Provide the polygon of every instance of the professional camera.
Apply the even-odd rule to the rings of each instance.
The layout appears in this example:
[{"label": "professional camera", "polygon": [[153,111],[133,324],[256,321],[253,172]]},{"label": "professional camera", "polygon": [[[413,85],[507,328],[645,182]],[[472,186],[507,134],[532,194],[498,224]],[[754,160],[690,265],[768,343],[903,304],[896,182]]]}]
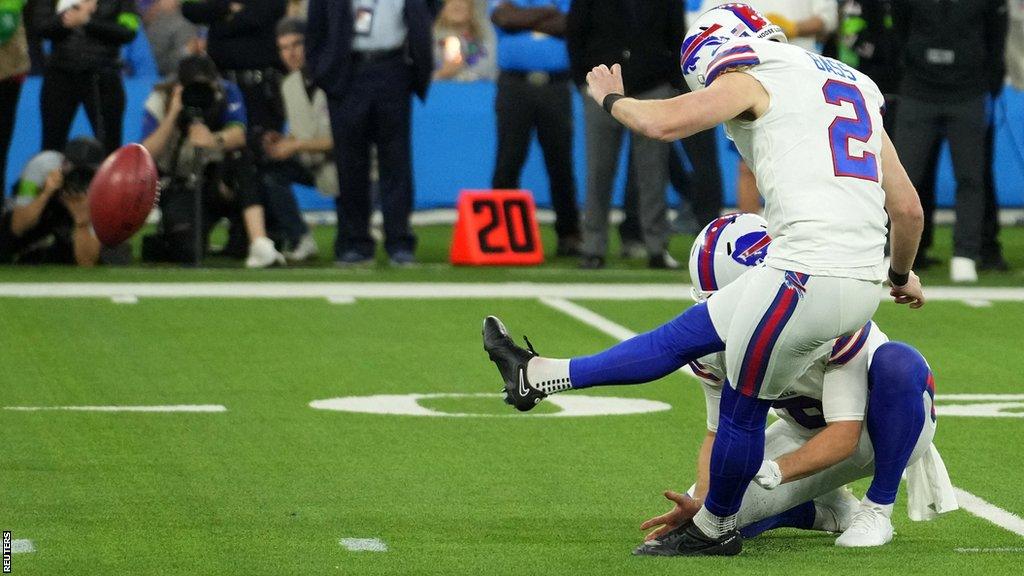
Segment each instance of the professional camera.
[{"label": "professional camera", "polygon": [[99,166],[106,156],[105,150],[101,143],[94,138],[86,137],[81,137],[71,140],[65,147],[64,156],[65,160],[62,169],[64,179],[63,194],[85,194]]},{"label": "professional camera", "polygon": [[182,101],[182,110],[178,119],[178,128],[185,133],[193,123],[201,123],[214,130],[220,122],[224,111],[225,100],[223,94],[211,81],[204,79],[199,79],[183,85],[181,97]]}]

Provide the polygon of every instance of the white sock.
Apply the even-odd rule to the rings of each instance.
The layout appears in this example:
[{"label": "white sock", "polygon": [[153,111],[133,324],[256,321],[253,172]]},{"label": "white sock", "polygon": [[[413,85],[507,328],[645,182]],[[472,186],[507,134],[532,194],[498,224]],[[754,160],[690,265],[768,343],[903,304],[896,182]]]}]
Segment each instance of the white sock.
[{"label": "white sock", "polygon": [[737,519],[735,514],[727,517],[719,517],[709,512],[706,507],[702,507],[693,518],[694,524],[707,536],[711,538],[719,538],[724,534],[736,528]]},{"label": "white sock", "polygon": [[569,360],[545,358],[537,356],[529,360],[527,367],[527,376],[530,385],[549,395],[554,393],[571,389],[569,374]]},{"label": "white sock", "polygon": [[865,495],[861,503],[861,508],[875,508],[880,509],[887,518],[891,518],[892,513],[894,504],[889,504],[885,505],[876,503],[872,501]]}]

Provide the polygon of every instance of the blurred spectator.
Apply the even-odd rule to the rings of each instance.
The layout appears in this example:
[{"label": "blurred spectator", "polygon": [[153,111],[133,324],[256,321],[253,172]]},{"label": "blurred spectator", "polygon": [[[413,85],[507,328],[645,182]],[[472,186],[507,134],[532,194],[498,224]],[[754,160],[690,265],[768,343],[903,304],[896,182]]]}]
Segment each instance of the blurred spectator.
[{"label": "blurred spectator", "polygon": [[308,0],[288,0],[286,15],[289,18],[295,18],[304,20],[307,18],[308,6]]},{"label": "blurred spectator", "polygon": [[977,261],[981,256],[985,207],[987,157],[985,141],[988,124],[985,101],[1002,89],[1005,71],[1006,0],[988,0],[973,2],[943,2],[939,10],[933,0],[903,0],[894,4],[895,37],[902,43],[901,57],[904,68],[901,84],[901,101],[896,120],[895,143],[908,174],[918,189],[925,212],[925,227],[915,266],[918,270],[930,264],[927,254],[933,241],[934,189],[921,186],[926,171],[932,166],[937,143],[944,137],[948,140],[957,182],[953,258],[950,263],[950,278],[957,283],[977,281]]},{"label": "blurred spectator", "polygon": [[[678,63],[679,44],[685,33],[681,0],[629,0],[609,3],[598,0],[574,0],[569,12],[567,30],[568,49],[574,80],[585,91],[587,73],[595,66],[619,63],[622,67],[626,93],[635,99],[668,99],[679,92],[671,83],[680,77]],[[610,205],[622,139],[626,134],[622,126],[592,99],[584,97],[587,146],[587,190],[581,268],[603,268],[607,251]],[[637,189],[641,229],[650,268],[679,268],[666,250],[670,234],[665,195],[669,165],[670,144],[633,134],[630,138],[630,170]]]},{"label": "blurred spectator", "polygon": [[42,147],[47,150],[62,150],[79,105],[83,105],[97,139],[111,152],[121,145],[125,97],[124,85],[121,76],[120,46],[133,41],[140,24],[133,0],[62,0],[58,3],[37,0],[34,6],[34,24],[40,36],[51,41],[51,49],[46,65],[40,99],[43,136]]},{"label": "blurred spectator", "polygon": [[143,33],[136,35],[132,41],[124,45],[122,52],[123,64],[122,75],[127,78],[142,78],[155,79],[160,77],[155,59],[148,38],[143,28]]},{"label": "blurred spectator", "polygon": [[1007,69],[1009,82],[1018,90],[1024,90],[1024,0],[1009,0],[1009,28],[1007,37],[1006,58]]},{"label": "blurred spectator", "polygon": [[434,74],[435,79],[463,81],[472,81],[484,79],[494,79],[496,75],[494,55],[495,49],[493,39],[488,26],[483,26],[476,10],[475,0],[445,0],[444,6],[434,25],[434,59],[438,66]]},{"label": "blurred spectator", "polygon": [[277,201],[282,205],[270,212],[279,216],[277,224],[282,228],[286,244],[291,248],[284,254],[289,260],[301,261],[316,257],[318,250],[317,245],[298,209],[294,196],[287,188],[293,182],[315,187],[323,194],[333,197],[338,197],[337,166],[332,159],[333,143],[326,93],[315,86],[306,71],[305,42],[305,20],[286,18],[277,25],[277,44],[282,61],[289,72],[282,83],[282,93],[288,128],[287,134],[269,132],[264,136],[263,147],[267,157],[277,162],[265,177],[272,180],[271,185],[285,188],[285,193],[272,195],[264,202]]},{"label": "blurred spectator", "polygon": [[197,27],[188,21],[181,13],[180,0],[158,0],[150,2],[150,6],[143,14],[144,28],[150,43],[160,76],[166,77],[175,73],[180,60],[190,53],[190,44],[197,35]]},{"label": "blurred spectator", "polygon": [[370,186],[370,147],[375,144],[378,153],[380,198],[384,221],[385,247],[394,265],[414,264],[416,241],[409,220],[413,204],[413,179],[410,135],[411,93],[425,98],[434,68],[432,50],[432,22],[438,6],[436,2],[424,0],[310,0],[306,47],[310,73],[315,83],[327,94],[339,176],[340,194],[337,200],[338,234],[335,245],[335,255],[339,265],[364,265],[372,262],[376,244],[368,229],[373,204]]},{"label": "blurred spectator", "polygon": [[573,164],[573,119],[569,64],[564,37],[570,0],[496,0],[492,7],[491,20],[497,29],[498,74],[496,104],[498,145],[492,187],[496,189],[518,189],[522,168],[525,162],[534,129],[542,150],[549,178],[551,199],[556,215],[555,227],[558,238],[557,255],[562,256],[580,256],[580,229]]},{"label": "blurred spectator", "polygon": [[[214,63],[207,56],[189,56],[180,62],[176,81],[157,85],[145,103],[142,143],[153,157],[165,182],[160,196],[161,222],[158,234],[143,240],[143,259],[151,261],[198,262],[206,249],[210,231],[221,217],[241,218],[250,240],[246,267],[263,268],[285,261],[266,234],[263,208],[259,198],[258,175],[252,155],[246,147],[246,109],[240,90],[236,85],[219,77]],[[203,211],[197,215],[195,208],[197,196]]]},{"label": "blurred spectator", "polygon": [[839,4],[839,22],[834,39],[834,54],[828,54],[869,76],[878,86],[887,99],[898,92],[899,71],[898,56],[894,51],[897,44],[893,36],[893,0],[842,0]]},{"label": "blurred spectator", "polygon": [[[261,144],[263,134],[268,131],[280,132],[283,124],[283,113],[280,97],[281,66],[276,49],[275,26],[285,14],[287,0],[190,0],[181,5],[182,14],[193,23],[207,26],[207,52],[224,78],[238,86],[242,92],[247,112],[247,142],[256,159],[260,173],[265,172]],[[224,250],[227,255],[240,256],[246,252],[246,232],[240,227],[233,224],[229,232],[229,238]],[[271,190],[262,190],[261,195],[272,194]]]},{"label": "blurred spectator", "polygon": [[24,168],[15,189],[13,209],[5,212],[0,220],[0,263],[35,264],[76,264],[80,266],[93,266],[100,261],[101,246],[92,231],[90,213],[86,192],[96,170],[106,155],[103,145],[93,138],[79,137],[68,143],[64,152],[45,151],[32,158]]},{"label": "blurred spectator", "polygon": [[23,0],[15,0],[14,2],[0,5],[0,198],[5,197],[7,192],[5,180],[8,154],[14,128],[16,112],[25,75],[31,69],[26,38],[21,12],[24,5]]}]

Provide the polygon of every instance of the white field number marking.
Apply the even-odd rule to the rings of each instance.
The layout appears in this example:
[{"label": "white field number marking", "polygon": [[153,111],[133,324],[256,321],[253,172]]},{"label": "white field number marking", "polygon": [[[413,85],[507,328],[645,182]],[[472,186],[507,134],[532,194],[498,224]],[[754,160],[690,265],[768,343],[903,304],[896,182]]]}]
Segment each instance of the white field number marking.
[{"label": "white field number marking", "polygon": [[2,407],[3,410],[16,411],[71,411],[94,412],[136,412],[163,413],[174,412],[205,413],[226,412],[227,408],[222,405],[158,405],[154,406],[10,406]]},{"label": "white field number marking", "polygon": [[643,399],[568,394],[549,397],[544,401],[562,409],[558,412],[539,414],[481,414],[438,411],[421,405],[420,401],[426,399],[459,398],[490,398],[500,403],[500,395],[487,393],[437,393],[431,394],[379,395],[345,397],[317,400],[309,404],[311,408],[322,410],[390,415],[442,417],[553,417],[576,417],[639,414],[671,410],[671,404]]}]

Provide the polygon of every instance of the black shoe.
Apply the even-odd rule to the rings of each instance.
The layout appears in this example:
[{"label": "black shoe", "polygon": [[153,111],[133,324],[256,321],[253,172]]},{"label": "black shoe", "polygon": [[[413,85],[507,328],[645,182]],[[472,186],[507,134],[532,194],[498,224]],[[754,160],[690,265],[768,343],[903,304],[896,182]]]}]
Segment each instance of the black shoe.
[{"label": "black shoe", "polygon": [[579,268],[586,270],[594,270],[603,269],[605,266],[605,261],[604,257],[598,256],[583,256],[580,261]]},{"label": "black shoe", "polygon": [[680,264],[666,252],[665,253],[650,256],[648,262],[648,268],[658,270],[676,270],[680,269]]},{"label": "black shoe", "polygon": [[1001,254],[991,256],[983,255],[980,260],[978,266],[978,271],[986,271],[1007,272],[1011,269],[1008,264]]},{"label": "black shoe", "polygon": [[482,332],[485,352],[487,351],[490,359],[496,364],[504,381],[505,402],[524,412],[529,410],[546,397],[544,393],[530,385],[526,375],[527,365],[530,359],[538,355],[527,339],[528,350],[517,346],[512,340],[503,324],[497,317],[489,316],[484,321]]},{"label": "black shoe", "polygon": [[941,263],[939,259],[927,256],[926,254],[919,253],[915,259],[913,265],[913,269],[916,271],[920,271],[925,270]]},{"label": "black shoe", "polygon": [[572,235],[560,237],[558,240],[556,255],[558,257],[577,257],[581,255],[581,239],[577,236]]},{"label": "black shoe", "polygon": [[739,554],[742,549],[742,537],[738,531],[734,530],[730,531],[718,538],[709,538],[691,521],[652,541],[646,542],[633,551],[633,555],[646,556],[731,556]]}]

